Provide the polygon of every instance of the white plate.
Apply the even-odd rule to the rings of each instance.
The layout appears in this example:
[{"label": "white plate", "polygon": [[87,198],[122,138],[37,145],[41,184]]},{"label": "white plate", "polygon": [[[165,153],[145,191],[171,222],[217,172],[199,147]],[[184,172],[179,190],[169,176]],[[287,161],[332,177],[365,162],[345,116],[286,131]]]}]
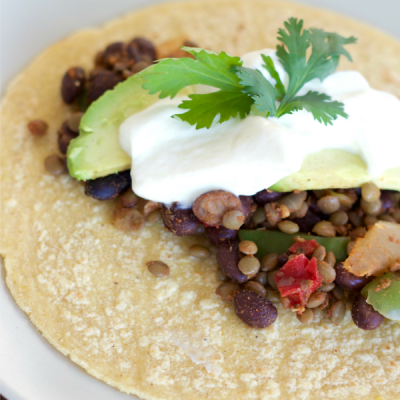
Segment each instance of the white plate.
[{"label": "white plate", "polygon": [[[123,394],[90,376],[47,343],[25,315],[15,304],[4,283],[4,268],[2,267],[0,286],[0,392],[10,400],[133,400],[134,397]],[[1,69],[2,87],[38,53],[47,46],[80,28],[98,25],[129,10],[159,2],[155,0],[68,0],[64,1],[54,0],[2,0],[1,20]],[[309,0],[303,2],[316,6],[328,8],[368,22],[400,38],[400,26],[397,19],[400,14],[400,2],[395,0]]]}]

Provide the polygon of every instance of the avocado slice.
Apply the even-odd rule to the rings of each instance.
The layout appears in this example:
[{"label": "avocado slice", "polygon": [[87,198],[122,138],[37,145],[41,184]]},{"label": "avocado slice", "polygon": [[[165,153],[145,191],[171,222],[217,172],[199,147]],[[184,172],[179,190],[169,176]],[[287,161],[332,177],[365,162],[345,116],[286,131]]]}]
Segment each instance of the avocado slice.
[{"label": "avocado slice", "polygon": [[158,96],[150,95],[141,87],[145,81],[142,72],[129,78],[124,82],[119,84],[112,90],[106,92],[97,101],[93,102],[84,115],[80,124],[80,133],[78,137],[72,140],[68,148],[68,168],[71,175],[79,180],[89,180],[119,172],[131,168],[131,159],[120,147],[118,136],[119,127],[124,120],[133,114],[149,106],[158,100]]},{"label": "avocado slice", "polygon": [[304,160],[301,169],[297,172],[286,177],[269,188],[272,190],[282,192],[287,192],[295,190],[305,190],[335,188],[349,188],[358,187],[367,182],[373,181],[379,188],[396,190],[400,191],[400,167],[387,170],[381,177],[373,179],[367,172],[367,168],[365,162],[358,156],[343,150],[337,149],[325,149],[307,156]]}]

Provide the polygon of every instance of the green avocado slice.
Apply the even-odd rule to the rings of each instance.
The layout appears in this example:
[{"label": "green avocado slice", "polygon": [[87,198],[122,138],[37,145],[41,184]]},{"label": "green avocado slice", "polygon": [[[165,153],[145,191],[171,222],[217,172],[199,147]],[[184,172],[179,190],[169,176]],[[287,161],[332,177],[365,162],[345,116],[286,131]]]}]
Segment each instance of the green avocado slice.
[{"label": "green avocado slice", "polygon": [[109,90],[96,101],[91,104],[81,120],[79,136],[70,143],[67,154],[69,171],[71,175],[79,180],[89,180],[119,172],[131,168],[131,158],[121,149],[118,138],[119,127],[124,120],[135,113],[149,106],[158,100],[158,96],[149,95],[142,87],[145,81],[144,76],[140,73],[131,77],[124,82],[117,85],[113,90]]}]

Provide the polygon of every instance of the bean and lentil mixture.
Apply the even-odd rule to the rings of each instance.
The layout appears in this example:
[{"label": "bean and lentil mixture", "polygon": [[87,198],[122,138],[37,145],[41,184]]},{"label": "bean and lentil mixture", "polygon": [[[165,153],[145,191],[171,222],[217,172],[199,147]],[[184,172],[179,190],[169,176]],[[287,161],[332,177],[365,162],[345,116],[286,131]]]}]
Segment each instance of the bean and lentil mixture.
[{"label": "bean and lentil mixture", "polygon": [[[325,315],[336,325],[340,324],[346,313],[346,305],[350,304],[352,319],[359,328],[366,330],[376,329],[385,318],[367,302],[361,291],[374,277],[357,277],[343,267],[342,260],[337,260],[335,253],[313,239],[307,239],[304,234],[328,239],[347,238],[346,251],[350,254],[357,238],[361,238],[380,220],[400,224],[400,191],[380,190],[374,183],[365,183],[361,188],[316,190],[279,193],[265,189],[251,196],[238,196],[224,190],[216,190],[205,193],[198,197],[191,208],[182,208],[178,203],[162,204],[140,198],[131,189],[130,170],[85,182],[85,194],[101,201],[117,199],[112,222],[117,229],[136,232],[145,226],[162,220],[165,228],[178,236],[197,235],[207,236],[211,245],[207,247],[196,244],[188,248],[188,254],[201,260],[212,256],[214,246],[219,267],[217,274],[221,282],[215,293],[225,301],[231,302],[238,317],[251,328],[267,328],[278,318],[276,304],[281,303],[283,307],[295,313],[300,323],[307,324],[319,321]],[[127,43],[120,42],[112,43],[95,56],[93,69],[88,73],[77,65],[66,70],[61,83],[62,100],[71,107],[71,116],[63,122],[58,132],[58,143],[60,154],[49,155],[44,161],[45,168],[52,176],[67,173],[66,154],[70,141],[78,136],[80,120],[88,106],[115,85],[149,66],[158,58],[188,56],[178,45],[197,46],[190,42],[168,44],[157,49],[148,39],[138,37]],[[278,232],[291,236],[285,251],[270,251],[260,258],[258,245],[251,240],[239,240],[240,230]],[[159,259],[146,263],[150,275],[165,279],[170,273],[170,267]],[[41,137],[48,132],[48,124],[41,120],[33,120],[27,125],[32,136]]]}]

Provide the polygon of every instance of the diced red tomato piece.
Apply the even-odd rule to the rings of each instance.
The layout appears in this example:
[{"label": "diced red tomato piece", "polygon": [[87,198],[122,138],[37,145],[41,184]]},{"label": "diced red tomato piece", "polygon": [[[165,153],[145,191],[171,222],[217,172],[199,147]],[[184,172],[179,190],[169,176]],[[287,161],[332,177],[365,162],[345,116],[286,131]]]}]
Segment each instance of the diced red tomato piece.
[{"label": "diced red tomato piece", "polygon": [[307,240],[303,242],[295,242],[289,249],[292,253],[297,254],[302,254],[309,255],[313,253],[314,251],[319,245],[314,239],[310,240]]},{"label": "diced red tomato piece", "polygon": [[322,285],[322,278],[317,268],[317,260],[313,257],[310,261],[305,255],[301,254],[290,260],[276,273],[274,278],[278,288],[282,297],[288,297],[290,301],[290,307],[296,305],[305,306],[310,296],[316,289]]}]

